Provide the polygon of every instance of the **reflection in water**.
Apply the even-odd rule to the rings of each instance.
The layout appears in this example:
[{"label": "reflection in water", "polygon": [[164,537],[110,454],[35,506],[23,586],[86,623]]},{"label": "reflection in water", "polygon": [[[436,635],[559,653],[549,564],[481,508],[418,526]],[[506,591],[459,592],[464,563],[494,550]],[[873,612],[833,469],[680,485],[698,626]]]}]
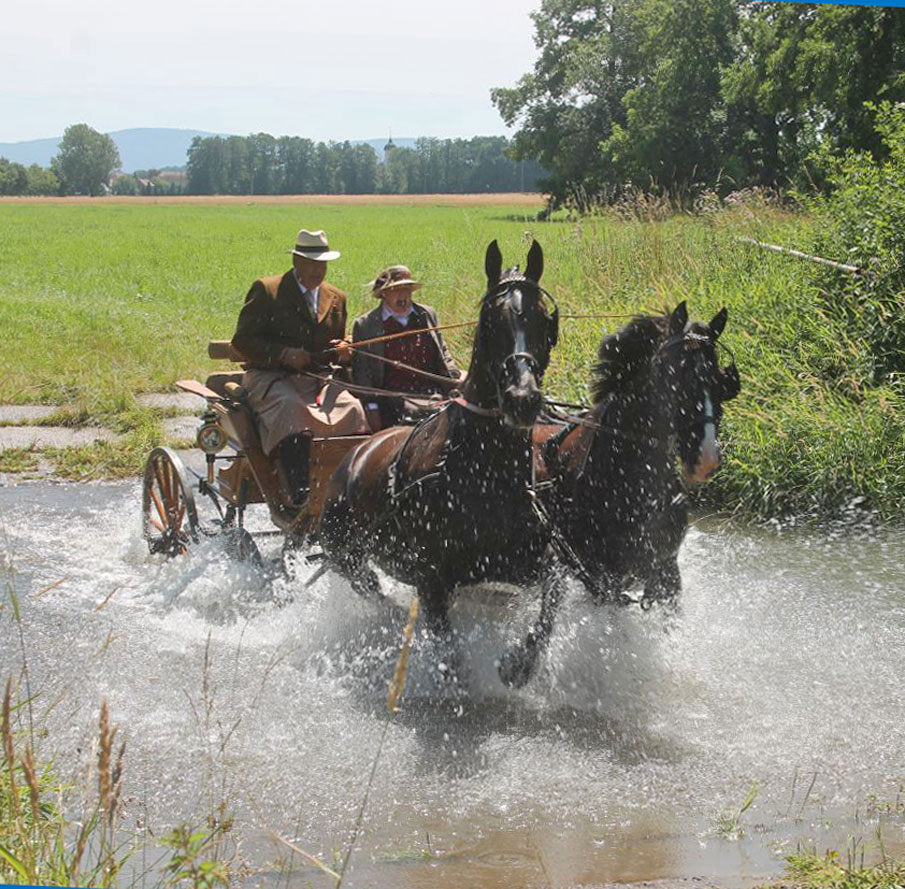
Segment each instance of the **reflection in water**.
[{"label": "reflection in water", "polygon": [[[348,885],[415,887],[578,885],[704,874],[730,883],[775,872],[797,842],[841,846],[850,830],[870,837],[873,827],[855,820],[870,793],[893,802],[899,787],[905,706],[899,671],[905,659],[905,542],[900,533],[870,529],[758,531],[711,524],[692,530],[681,557],[686,590],[677,616],[596,607],[572,589],[539,676],[522,692],[507,691],[496,678],[495,658],[526,629],[537,609],[537,595],[500,587],[467,590],[453,608],[462,664],[459,687],[439,679],[435,664],[452,656],[421,636],[415,644],[403,708],[388,731]],[[293,581],[226,560],[216,541],[207,541],[186,560],[150,559],[138,532],[139,494],[134,485],[57,486],[43,484],[0,488],[0,547],[4,572],[23,600],[25,652],[53,743],[65,757],[87,742],[101,695],[128,736],[127,790],[135,816],[142,805],[157,829],[203,811],[206,790],[221,787],[238,817],[246,853],[261,863],[280,854],[267,837],[271,828],[327,859],[346,842],[384,728],[386,687],[396,659],[405,609],[375,610],[330,575],[304,589],[312,569],[299,559]],[[0,669],[17,672],[22,656],[8,614],[0,615]],[[731,821],[755,781],[755,804],[739,817],[741,839],[720,838],[716,823]],[[211,700],[200,705],[206,656]],[[895,819],[886,819],[886,841],[895,848]],[[316,872],[304,868],[300,880],[322,885]],[[403,607],[412,591],[398,587],[394,596]]]}]

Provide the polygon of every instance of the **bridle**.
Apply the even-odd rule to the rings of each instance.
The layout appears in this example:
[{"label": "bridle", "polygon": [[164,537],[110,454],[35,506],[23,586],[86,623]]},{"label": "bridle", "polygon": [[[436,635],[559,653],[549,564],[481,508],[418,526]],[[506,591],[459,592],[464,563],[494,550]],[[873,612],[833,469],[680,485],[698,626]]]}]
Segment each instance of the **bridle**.
[{"label": "bridle", "polygon": [[[484,306],[508,297],[509,303],[509,321],[514,343],[519,343],[520,332],[516,330],[513,315],[521,319],[525,318],[525,312],[520,299],[513,299],[514,285],[527,284],[534,288],[539,296],[539,303],[547,323],[546,347],[548,355],[558,339],[559,310],[555,298],[535,280],[517,273],[508,273],[497,281],[485,294],[483,298]],[[543,380],[544,370],[533,353],[521,349],[512,352],[502,360],[496,381],[497,401],[501,403],[501,393],[504,380],[508,373],[514,373],[517,363],[524,362],[528,371],[539,383]],[[546,300],[553,304],[552,313],[547,309]]]}]

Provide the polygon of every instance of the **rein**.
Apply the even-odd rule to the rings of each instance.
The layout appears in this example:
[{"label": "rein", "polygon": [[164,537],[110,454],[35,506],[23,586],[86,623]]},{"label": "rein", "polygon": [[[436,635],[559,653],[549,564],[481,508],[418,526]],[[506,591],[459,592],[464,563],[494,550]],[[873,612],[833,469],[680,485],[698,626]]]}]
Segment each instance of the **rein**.
[{"label": "rein", "polygon": [[[555,409],[551,414],[552,418],[575,426],[579,426],[602,432],[615,437],[642,444],[668,449],[673,445],[671,441],[662,439],[652,436],[646,436],[621,430],[615,427],[599,423],[580,416],[569,414]],[[545,399],[545,403],[555,407],[563,403],[551,401]],[[566,405],[572,407],[576,406]]]},{"label": "rein", "polygon": [[[305,371],[296,371],[300,375],[315,379],[325,384],[332,384],[353,392],[370,395],[406,398],[423,398],[430,399],[430,395],[414,392],[395,391],[373,387],[364,386],[342,380],[338,380],[328,375]],[[446,403],[449,399],[442,399],[442,403]],[[448,383],[450,378],[444,378]]]},{"label": "rein", "polygon": [[[445,330],[454,329],[470,326],[474,326],[477,323],[473,321],[468,321],[416,329],[406,330],[395,333],[383,335],[363,340],[356,341],[349,344],[353,349],[358,349],[369,345],[376,344],[425,332],[437,332]],[[337,347],[332,347],[326,351],[335,351]]]},{"label": "rein", "polygon": [[[449,377],[431,373],[414,367],[399,361],[382,356],[363,350],[359,350],[353,346],[358,354],[365,356],[378,361],[415,374],[424,378],[454,386],[455,388],[456,381]],[[423,332],[423,330],[415,332]]]}]

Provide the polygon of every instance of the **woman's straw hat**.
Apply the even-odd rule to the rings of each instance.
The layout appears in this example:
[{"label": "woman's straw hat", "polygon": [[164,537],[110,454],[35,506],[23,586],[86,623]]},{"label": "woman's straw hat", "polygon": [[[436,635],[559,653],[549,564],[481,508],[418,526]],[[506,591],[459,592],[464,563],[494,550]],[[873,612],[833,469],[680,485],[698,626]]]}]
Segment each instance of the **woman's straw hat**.
[{"label": "woman's straw hat", "polygon": [[414,291],[422,288],[422,283],[413,279],[410,269],[403,265],[394,265],[383,270],[369,285],[374,296],[381,298],[383,291],[405,285],[411,286]]}]

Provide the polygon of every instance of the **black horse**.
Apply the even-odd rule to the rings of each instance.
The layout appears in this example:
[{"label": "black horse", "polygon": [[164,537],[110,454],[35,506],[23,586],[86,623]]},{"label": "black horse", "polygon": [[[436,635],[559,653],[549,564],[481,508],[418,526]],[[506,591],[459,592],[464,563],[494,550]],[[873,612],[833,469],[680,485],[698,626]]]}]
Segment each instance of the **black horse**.
[{"label": "black horse", "polygon": [[[735,364],[721,370],[715,348],[728,316],[724,308],[707,324],[689,321],[684,301],[670,315],[637,317],[618,332],[602,339],[592,379],[593,409],[568,425],[537,425],[533,436],[545,485],[539,486],[560,556],[597,601],[624,604],[675,603],[682,584],[676,557],[686,531],[688,516],[685,489],[675,464],[681,463],[686,482],[703,482],[717,470],[722,460],[717,438],[724,402],[735,398],[741,387]],[[518,686],[527,681],[552,630],[560,587],[546,587],[540,617],[523,644],[504,657],[504,678]],[[634,585],[643,587],[640,601],[627,594]]]},{"label": "black horse", "polygon": [[515,269],[502,273],[502,257],[495,240],[486,251],[487,290],[482,300],[471,363],[461,398],[415,427],[398,427],[382,431],[350,453],[329,482],[319,535],[329,561],[365,596],[379,596],[379,582],[368,564],[369,558],[394,578],[416,586],[429,629],[442,636],[450,635],[448,608],[456,586],[488,579],[512,579],[535,571],[547,542],[531,503],[532,457],[531,429],[542,406],[541,381],[558,334],[558,313],[539,284],[543,269],[542,249],[535,241],[530,248],[524,276]]}]

